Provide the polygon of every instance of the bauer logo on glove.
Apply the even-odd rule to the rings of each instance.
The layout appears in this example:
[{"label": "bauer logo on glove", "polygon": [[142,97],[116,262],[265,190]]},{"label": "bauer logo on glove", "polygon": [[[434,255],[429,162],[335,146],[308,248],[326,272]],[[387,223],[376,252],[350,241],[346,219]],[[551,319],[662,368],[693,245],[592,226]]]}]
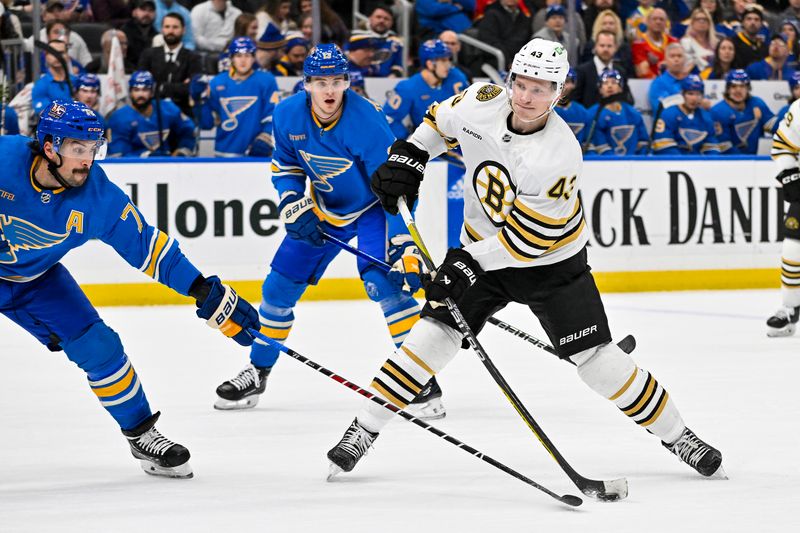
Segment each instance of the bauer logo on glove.
[{"label": "bauer logo on glove", "polygon": [[419,250],[409,234],[401,234],[391,238],[388,250],[389,263],[393,266],[387,276],[390,282],[399,287],[403,290],[412,294],[422,287],[421,277],[424,273],[424,265],[422,257]]}]

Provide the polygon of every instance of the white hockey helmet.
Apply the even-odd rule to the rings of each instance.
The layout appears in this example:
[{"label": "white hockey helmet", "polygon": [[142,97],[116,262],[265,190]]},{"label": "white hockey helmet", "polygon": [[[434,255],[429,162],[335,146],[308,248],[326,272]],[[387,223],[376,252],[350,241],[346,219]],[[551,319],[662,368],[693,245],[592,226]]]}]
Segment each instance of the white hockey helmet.
[{"label": "white hockey helmet", "polygon": [[560,43],[540,38],[534,38],[523,46],[515,55],[508,75],[507,86],[510,96],[512,83],[515,75],[519,75],[554,82],[556,85],[555,96],[550,108],[554,107],[564,87],[565,81],[570,67],[566,48]]}]

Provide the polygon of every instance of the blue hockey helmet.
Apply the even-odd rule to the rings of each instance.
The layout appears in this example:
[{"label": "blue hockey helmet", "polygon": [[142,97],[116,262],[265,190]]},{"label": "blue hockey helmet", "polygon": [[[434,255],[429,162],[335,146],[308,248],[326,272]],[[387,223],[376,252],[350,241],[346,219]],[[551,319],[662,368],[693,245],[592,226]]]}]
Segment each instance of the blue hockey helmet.
[{"label": "blue hockey helmet", "polygon": [[427,61],[443,58],[452,58],[452,53],[449,47],[440,39],[430,39],[422,43],[419,48],[418,56],[421,66],[424,67]]},{"label": "blue hockey helmet", "polygon": [[704,82],[698,75],[694,74],[690,74],[683,79],[680,84],[682,92],[693,91],[697,91],[704,94]]},{"label": "blue hockey helmet", "polygon": [[613,69],[603,71],[598,80],[598,88],[603,85],[604,82],[608,80],[613,80],[618,84],[621,89],[624,88],[624,79],[619,71]]},{"label": "blue hockey helmet", "polygon": [[232,40],[228,47],[227,51],[230,57],[240,53],[255,55],[256,50],[256,45],[250,37],[242,36]]},{"label": "blue hockey helmet", "polygon": [[794,90],[799,84],[800,86],[800,71],[794,71],[788,80],[789,86],[790,86],[790,90]]},{"label": "blue hockey helmet", "polygon": [[342,51],[337,45],[329,43],[317,45],[308,55],[304,61],[303,69],[304,77],[307,79],[311,77],[344,75],[349,78],[349,64],[347,59]]},{"label": "blue hockey helmet", "polygon": [[565,81],[569,81],[576,82],[577,78],[577,74],[575,70],[574,69],[570,67],[568,71],[566,76]]},{"label": "blue hockey helmet", "polygon": [[351,86],[364,88],[365,84],[364,77],[360,71],[355,70],[349,72],[350,78],[350,82]]},{"label": "blue hockey helmet", "polygon": [[95,158],[101,159],[100,150],[105,146],[104,127],[96,113],[89,107],[81,102],[64,100],[55,100],[41,112],[36,132],[36,138],[41,149],[49,136],[57,153],[66,138],[87,141],[94,141],[97,145]]},{"label": "blue hockey helmet", "polygon": [[750,78],[746,71],[742,69],[736,69],[728,72],[725,78],[725,83],[726,89],[731,85],[737,84],[750,86]]},{"label": "blue hockey helmet", "polygon": [[149,71],[143,70],[138,70],[132,74],[129,80],[129,89],[138,88],[143,88],[152,90],[155,84],[155,80],[153,76]]},{"label": "blue hockey helmet", "polygon": [[76,85],[76,89],[86,88],[95,90],[100,91],[100,81],[97,75],[89,73],[86,73],[79,76]]}]

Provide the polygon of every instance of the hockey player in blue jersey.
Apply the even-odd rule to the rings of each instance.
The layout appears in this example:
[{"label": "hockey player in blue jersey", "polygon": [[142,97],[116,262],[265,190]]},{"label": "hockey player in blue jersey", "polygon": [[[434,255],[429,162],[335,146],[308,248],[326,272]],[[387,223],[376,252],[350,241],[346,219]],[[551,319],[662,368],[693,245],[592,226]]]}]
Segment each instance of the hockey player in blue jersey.
[{"label": "hockey player in blue jersey", "polygon": [[556,113],[566,122],[575,135],[579,143],[583,145],[591,121],[593,116],[589,114],[584,106],[578,102],[573,101],[569,98],[576,84],[576,73],[573,68],[569,68],[561,98],[555,108]]},{"label": "hockey player in blue jersey", "polygon": [[155,79],[149,71],[137,71],[132,74],[129,81],[131,103],[113,112],[107,119],[109,146],[109,157],[194,156],[196,142],[193,122],[181,112],[179,108],[172,101],[154,98]]},{"label": "hockey player in blue jersey", "polygon": [[698,76],[692,74],[683,79],[681,84],[683,103],[665,108],[655,126],[652,147],[654,153],[660,155],[701,154],[719,154],[718,140],[715,134],[714,124],[709,112],[705,111],[701,106],[704,96],[704,83]]},{"label": "hockey player in blue jersey", "polygon": [[794,71],[788,81],[791,92],[788,103],[780,109],[776,115],[775,121],[778,126],[785,116],[791,104],[800,97],[800,71]]},{"label": "hockey player in blue jersey", "polygon": [[[621,98],[624,88],[624,79],[618,71],[610,70],[602,73],[598,81],[598,89],[602,103],[610,99],[598,115],[597,111],[600,104],[596,104],[587,110],[590,117],[597,117],[592,137],[589,141],[589,150],[597,154],[611,156],[615,155],[619,156],[641,154],[647,154],[649,140],[649,136],[641,115],[636,109]],[[614,98],[619,94],[620,98]]]},{"label": "hockey player in blue jersey", "polygon": [[236,37],[227,48],[232,61],[230,70],[219,74],[210,81],[208,87],[196,77],[190,85],[193,100],[200,103],[200,127],[205,130],[216,127],[215,152],[216,157],[271,157],[274,145],[272,134],[272,113],[280,98],[280,93],[274,76],[270,73],[254,69],[256,46],[250,37]]},{"label": "hockey player in blue jersey", "polygon": [[106,126],[105,121],[98,109],[100,97],[100,81],[97,75],[89,73],[78,76],[76,84],[74,99],[86,105],[93,110],[103,125],[104,131]]},{"label": "hockey player in blue jersey", "polygon": [[[429,106],[434,103],[443,101],[466,88],[468,84],[466,77],[457,69],[452,69],[452,53],[448,46],[439,39],[424,41],[420,46],[418,55],[421,67],[418,73],[398,83],[385,104],[384,109],[395,137],[399,139],[406,139],[412,130],[420,125]],[[410,129],[404,122],[408,116],[410,120]]]},{"label": "hockey player in blue jersey", "polygon": [[[276,253],[262,288],[263,299],[259,311],[263,334],[280,342],[287,340],[294,321],[293,308],[308,286],[316,284],[340,249],[324,239],[323,232],[344,241],[357,237],[359,249],[375,257],[387,259],[396,266],[389,275],[359,257],[357,262],[359,273],[369,298],[381,306],[394,344],[398,347],[419,317],[419,306],[410,294],[420,286],[421,257],[399,219],[386,217],[370,187],[370,176],[381,163],[394,139],[378,106],[349,90],[348,60],[335,44],[320,44],[312,51],[304,63],[304,91],[287,98],[276,108],[274,123],[276,146],[272,164],[272,181],[280,197],[279,215],[284,223],[287,234]],[[279,354],[278,350],[257,340],[251,349],[250,364],[235,377],[217,387],[217,409],[241,409],[255,406]],[[417,402],[424,415],[440,418],[444,414],[438,386]]]},{"label": "hockey player in blue jersey", "polygon": [[745,70],[737,69],[729,72],[726,76],[724,99],[713,106],[710,111],[713,119],[720,152],[724,154],[756,154],[758,150],[758,142],[761,137],[766,134],[772,135],[778,124],[773,113],[761,98],[751,95],[750,79]]},{"label": "hockey player in blue jersey", "polygon": [[[258,327],[258,312],[216,277],[205,278],[181,251],[176,241],[147,223],[129,197],[109,179],[94,159],[101,159],[105,148],[102,126],[93,111],[80,102],[55,101],[42,111],[34,140],[20,136],[0,137],[0,155],[5,165],[0,182],[0,298],[0,313],[21,326],[52,352],[61,351],[86,374],[89,387],[121,429],[134,456],[148,474],[172,477],[192,477],[187,448],[164,437],[154,426],[161,413],[152,413],[139,376],[131,363],[116,332],[106,325],[60,260],[68,252],[95,238],[113,247],[123,259],[149,277],[198,302],[197,315],[209,325],[245,346],[253,342],[249,329]],[[176,338],[191,332],[175,331]]]}]

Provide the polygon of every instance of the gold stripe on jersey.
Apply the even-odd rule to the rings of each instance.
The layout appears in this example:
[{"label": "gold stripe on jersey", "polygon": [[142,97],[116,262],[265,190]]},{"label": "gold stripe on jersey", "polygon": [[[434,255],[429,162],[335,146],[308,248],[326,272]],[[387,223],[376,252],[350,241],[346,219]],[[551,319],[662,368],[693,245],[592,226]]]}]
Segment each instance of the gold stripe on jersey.
[{"label": "gold stripe on jersey", "polygon": [[543,250],[548,250],[556,241],[555,237],[549,239],[526,229],[521,226],[515,217],[509,216],[506,220],[506,227],[512,229],[513,233],[525,243]]},{"label": "gold stripe on jersey", "polygon": [[546,253],[550,253],[564,246],[573,242],[579,238],[586,226],[585,219],[582,218],[580,224],[574,229],[560,238],[554,245],[550,247]]},{"label": "gold stripe on jersey", "polygon": [[799,147],[793,143],[782,133],[780,129],[778,129],[773,136],[773,140],[775,140],[776,135],[780,141],[787,145],[796,153],[800,152],[800,147]]},{"label": "gold stripe on jersey", "polygon": [[477,242],[483,239],[478,232],[473,229],[465,220],[464,223],[464,229],[468,236],[473,242]]},{"label": "gold stripe on jersey", "polygon": [[795,262],[782,257],[782,262],[789,266],[796,267],[800,268],[800,262]]},{"label": "gold stripe on jersey", "polygon": [[564,218],[556,219],[539,213],[527,206],[517,197],[514,202],[514,208],[518,210],[529,218],[534,222],[542,226],[552,229],[558,229],[565,226],[569,221],[573,219],[581,207],[580,202],[575,202],[575,205],[571,214]]},{"label": "gold stripe on jersey", "polygon": [[422,121],[433,129],[445,142],[448,148],[451,149],[459,145],[458,139],[447,137],[438,127],[435,116],[438,109],[439,103],[433,103],[427,110]]},{"label": "gold stripe on jersey", "polygon": [[661,139],[653,141],[652,148],[654,151],[669,148],[674,146],[678,146],[675,140],[671,138],[661,138]]}]

